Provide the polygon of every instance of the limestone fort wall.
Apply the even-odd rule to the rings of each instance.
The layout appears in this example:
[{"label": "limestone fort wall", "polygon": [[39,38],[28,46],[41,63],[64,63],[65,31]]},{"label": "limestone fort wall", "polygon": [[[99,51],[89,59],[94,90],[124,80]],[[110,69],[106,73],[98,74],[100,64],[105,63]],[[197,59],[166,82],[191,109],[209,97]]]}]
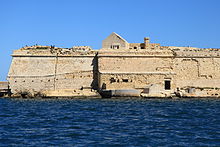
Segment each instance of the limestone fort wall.
[{"label": "limestone fort wall", "polygon": [[100,79],[99,84],[99,88],[102,88],[105,84],[107,89],[131,89],[136,88],[134,89],[144,88],[152,83],[160,85],[161,89],[165,78],[170,78],[174,74],[172,69],[173,65],[172,60],[173,55],[172,52],[161,51],[141,52],[129,52],[125,51],[123,52],[114,52],[114,54],[111,52],[99,52],[98,57],[98,61],[99,77]]},{"label": "limestone fort wall", "polygon": [[[165,91],[165,81],[169,80],[171,84],[170,91],[174,91],[178,88],[184,89],[188,87],[204,88],[209,89],[220,89],[220,62],[219,51],[212,51],[208,50],[204,51],[182,51],[182,52],[162,50],[158,51],[157,50],[149,52],[150,51],[129,52],[128,50],[123,52],[111,51],[113,52],[100,51],[98,55],[99,81],[99,89],[103,88],[110,89],[143,89],[152,85],[152,84],[157,85],[156,89],[159,91]],[[219,94],[219,90],[218,92],[214,94]]]},{"label": "limestone fort wall", "polygon": [[149,88],[150,93],[174,93],[179,90],[185,91],[192,95],[192,94],[205,96],[210,95],[220,96],[220,49],[202,49],[190,47],[178,47],[160,46],[160,44],[154,43],[150,43],[147,37],[144,39],[144,43],[129,43],[116,33],[113,33],[103,41],[103,48],[97,51],[93,50],[89,47],[85,46],[68,48],[60,48],[52,46],[37,46],[25,47],[14,51],[12,55],[13,57],[8,76],[9,85],[13,93],[20,93],[26,91],[34,93],[46,91],[68,90],[73,91],[81,89],[100,90],[134,89],[138,90],[141,92]]},{"label": "limestone fort wall", "polygon": [[10,84],[10,88],[12,89],[12,93],[17,93],[26,91],[33,92],[40,92],[49,90],[72,89],[91,88],[91,87],[95,88],[96,81],[94,81],[95,68],[96,62],[94,58],[95,53],[91,53],[88,55],[79,55],[75,54],[67,55],[63,55],[58,53],[54,54],[48,54],[42,55],[38,53],[22,54],[25,52],[21,51],[20,54],[17,50],[13,55],[13,59],[8,75],[8,80]]},{"label": "limestone fort wall", "polygon": [[215,52],[203,52],[201,51],[200,53],[196,55],[196,54],[192,52],[190,56],[189,53],[188,53],[184,55],[182,54],[178,55],[174,60],[174,71],[176,74],[176,80],[175,82],[178,87],[194,86],[195,87],[220,87],[220,57],[215,55],[219,55],[219,51]]}]

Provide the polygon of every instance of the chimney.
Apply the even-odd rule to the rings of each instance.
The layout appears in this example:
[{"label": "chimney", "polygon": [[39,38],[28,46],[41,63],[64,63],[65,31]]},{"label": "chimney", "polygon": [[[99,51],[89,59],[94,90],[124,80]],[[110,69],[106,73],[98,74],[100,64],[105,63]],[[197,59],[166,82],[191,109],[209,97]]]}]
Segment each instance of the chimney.
[{"label": "chimney", "polygon": [[144,39],[144,43],[147,44],[151,43],[150,42],[150,38],[149,37],[145,37]]}]

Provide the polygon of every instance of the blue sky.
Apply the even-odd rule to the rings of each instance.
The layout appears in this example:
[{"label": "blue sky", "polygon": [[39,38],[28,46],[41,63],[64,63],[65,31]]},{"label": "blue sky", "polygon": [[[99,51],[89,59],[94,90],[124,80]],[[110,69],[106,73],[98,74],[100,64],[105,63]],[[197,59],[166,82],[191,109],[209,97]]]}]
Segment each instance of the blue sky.
[{"label": "blue sky", "polygon": [[160,43],[165,46],[192,46],[204,48],[211,47],[216,48],[220,48],[220,8],[220,0],[0,0],[0,81],[5,81],[11,61],[10,55],[14,49],[18,49],[23,46],[36,44],[45,45],[55,45],[59,47],[71,47],[77,45],[87,45],[95,49],[101,48],[101,41],[108,36],[111,32],[115,32],[119,34],[129,42],[142,42],[144,37],[151,37],[151,42]]}]

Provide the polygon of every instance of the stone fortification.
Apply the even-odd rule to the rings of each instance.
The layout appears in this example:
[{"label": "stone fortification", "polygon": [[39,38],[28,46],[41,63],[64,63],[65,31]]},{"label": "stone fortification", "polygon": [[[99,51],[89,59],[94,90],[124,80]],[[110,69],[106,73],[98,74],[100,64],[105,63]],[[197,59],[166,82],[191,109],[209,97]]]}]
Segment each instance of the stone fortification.
[{"label": "stone fortification", "polygon": [[31,93],[31,95],[42,94],[48,96],[94,96],[96,91],[111,90],[125,90],[131,89],[139,91],[141,96],[148,97],[168,97],[172,96],[199,97],[220,97],[220,49],[204,49],[189,47],[180,47],[162,46],[157,43],[151,43],[149,38],[144,38],[144,43],[129,43],[116,33],[113,33],[103,41],[103,47],[98,51],[86,46],[67,48],[60,48],[52,46],[36,46],[26,47],[16,50],[12,54],[13,58],[8,77],[9,84],[13,94]]},{"label": "stone fortification", "polygon": [[42,94],[51,95],[51,96],[59,90],[60,94],[64,90],[63,96],[74,94],[78,93],[77,90],[81,89],[96,89],[97,78],[95,77],[97,72],[96,65],[97,65],[95,57],[97,52],[92,50],[88,47],[75,47],[67,49],[51,47],[46,47],[37,46],[31,47],[22,48],[13,52],[13,58],[8,77],[10,84],[10,88],[12,89],[12,93],[22,93],[26,92],[31,93],[31,95],[42,93]]},{"label": "stone fortification", "polygon": [[10,96],[9,83],[7,82],[0,82],[0,97],[4,97],[2,96],[6,97],[4,96]]}]

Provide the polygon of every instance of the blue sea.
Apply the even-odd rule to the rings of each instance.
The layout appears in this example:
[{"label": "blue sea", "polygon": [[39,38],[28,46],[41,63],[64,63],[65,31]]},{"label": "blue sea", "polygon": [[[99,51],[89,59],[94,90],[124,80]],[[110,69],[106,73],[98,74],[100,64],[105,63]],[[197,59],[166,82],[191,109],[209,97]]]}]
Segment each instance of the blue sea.
[{"label": "blue sea", "polygon": [[164,146],[187,146],[185,147],[194,146],[220,146],[220,99],[150,99],[128,98],[100,99],[18,99],[0,98],[0,146],[35,146],[39,147],[50,146],[65,146],[63,147],[74,146],[78,147],[85,146],[110,146],[114,147],[121,146],[141,146],[145,147]]}]

